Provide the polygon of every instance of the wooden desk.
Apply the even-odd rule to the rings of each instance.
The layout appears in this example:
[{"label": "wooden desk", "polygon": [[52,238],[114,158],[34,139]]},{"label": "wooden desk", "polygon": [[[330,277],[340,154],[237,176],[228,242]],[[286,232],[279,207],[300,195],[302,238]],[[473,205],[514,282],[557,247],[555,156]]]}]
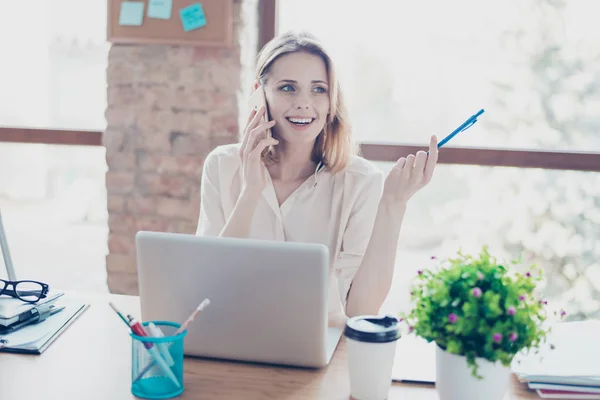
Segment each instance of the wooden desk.
[{"label": "wooden desk", "polygon": [[[0,394],[2,399],[65,399],[105,400],[136,399],[130,392],[131,340],[123,323],[108,306],[109,298],[124,312],[140,316],[139,297],[112,295],[81,295],[92,304],[42,355],[24,355],[0,353]],[[346,400],[350,399],[345,341],[343,337],[330,364],[321,370],[310,370],[295,368],[284,368],[241,363],[186,358],[183,399],[279,399],[309,399]],[[436,389],[426,386],[393,383],[389,399],[438,400]],[[504,398],[514,400],[537,399],[535,393],[513,379],[511,392]]]}]

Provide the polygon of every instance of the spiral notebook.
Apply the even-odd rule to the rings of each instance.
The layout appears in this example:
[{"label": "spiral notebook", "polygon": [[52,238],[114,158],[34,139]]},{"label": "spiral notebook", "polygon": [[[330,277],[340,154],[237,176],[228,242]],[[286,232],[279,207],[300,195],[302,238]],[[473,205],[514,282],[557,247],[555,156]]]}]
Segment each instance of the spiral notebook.
[{"label": "spiral notebook", "polygon": [[62,298],[57,304],[65,307],[61,311],[49,317],[40,323],[29,325],[14,332],[0,336],[0,352],[6,352],[37,354],[42,354],[48,347],[53,342],[59,337],[61,333],[77,319],[90,305],[79,300]]}]

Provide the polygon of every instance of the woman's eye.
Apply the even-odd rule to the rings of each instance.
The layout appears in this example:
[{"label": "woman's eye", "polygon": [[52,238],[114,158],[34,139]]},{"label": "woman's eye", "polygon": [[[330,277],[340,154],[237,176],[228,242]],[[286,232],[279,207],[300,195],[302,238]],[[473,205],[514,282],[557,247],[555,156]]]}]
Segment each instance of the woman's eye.
[{"label": "woman's eye", "polygon": [[314,90],[318,93],[325,93],[328,91],[325,88],[321,87],[315,87]]},{"label": "woman's eye", "polygon": [[285,92],[289,92],[294,90],[293,86],[291,85],[284,85],[280,87],[280,91],[281,90]]}]

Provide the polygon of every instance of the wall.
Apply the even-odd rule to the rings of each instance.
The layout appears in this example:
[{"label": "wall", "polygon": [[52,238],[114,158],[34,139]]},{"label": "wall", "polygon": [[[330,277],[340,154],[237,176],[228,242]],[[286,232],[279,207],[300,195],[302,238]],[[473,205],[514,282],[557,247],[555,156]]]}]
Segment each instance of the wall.
[{"label": "wall", "polygon": [[195,233],[200,205],[200,177],[205,156],[218,145],[237,142],[240,124],[246,119],[245,104],[252,81],[253,63],[256,51],[258,33],[257,0],[234,0],[234,46],[228,49],[220,48],[152,45],[115,45],[110,48],[107,75],[107,127],[104,136],[108,169],[106,176],[108,219],[109,227],[107,265],[108,286],[112,293],[137,294],[137,273],[135,253],[135,233],[142,230]]}]

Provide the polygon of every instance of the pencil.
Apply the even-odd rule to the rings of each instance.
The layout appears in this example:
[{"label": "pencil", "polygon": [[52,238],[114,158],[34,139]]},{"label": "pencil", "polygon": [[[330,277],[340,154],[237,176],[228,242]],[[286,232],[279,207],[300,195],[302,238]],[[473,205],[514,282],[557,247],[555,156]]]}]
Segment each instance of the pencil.
[{"label": "pencil", "polygon": [[[172,336],[176,336],[186,330],[189,325],[197,316],[200,312],[210,304],[210,300],[206,297],[198,306],[194,311],[185,321],[174,333]],[[133,381],[133,383],[137,382],[138,380],[142,378],[145,374],[154,364],[154,362],[152,362],[143,369]],[[173,343],[172,342],[168,344],[169,348]]]},{"label": "pencil", "polygon": [[200,312],[210,304],[210,300],[207,298],[202,301],[194,311],[186,320],[181,326],[180,328],[175,331],[174,336],[179,334],[186,330],[189,325],[197,316]]}]

